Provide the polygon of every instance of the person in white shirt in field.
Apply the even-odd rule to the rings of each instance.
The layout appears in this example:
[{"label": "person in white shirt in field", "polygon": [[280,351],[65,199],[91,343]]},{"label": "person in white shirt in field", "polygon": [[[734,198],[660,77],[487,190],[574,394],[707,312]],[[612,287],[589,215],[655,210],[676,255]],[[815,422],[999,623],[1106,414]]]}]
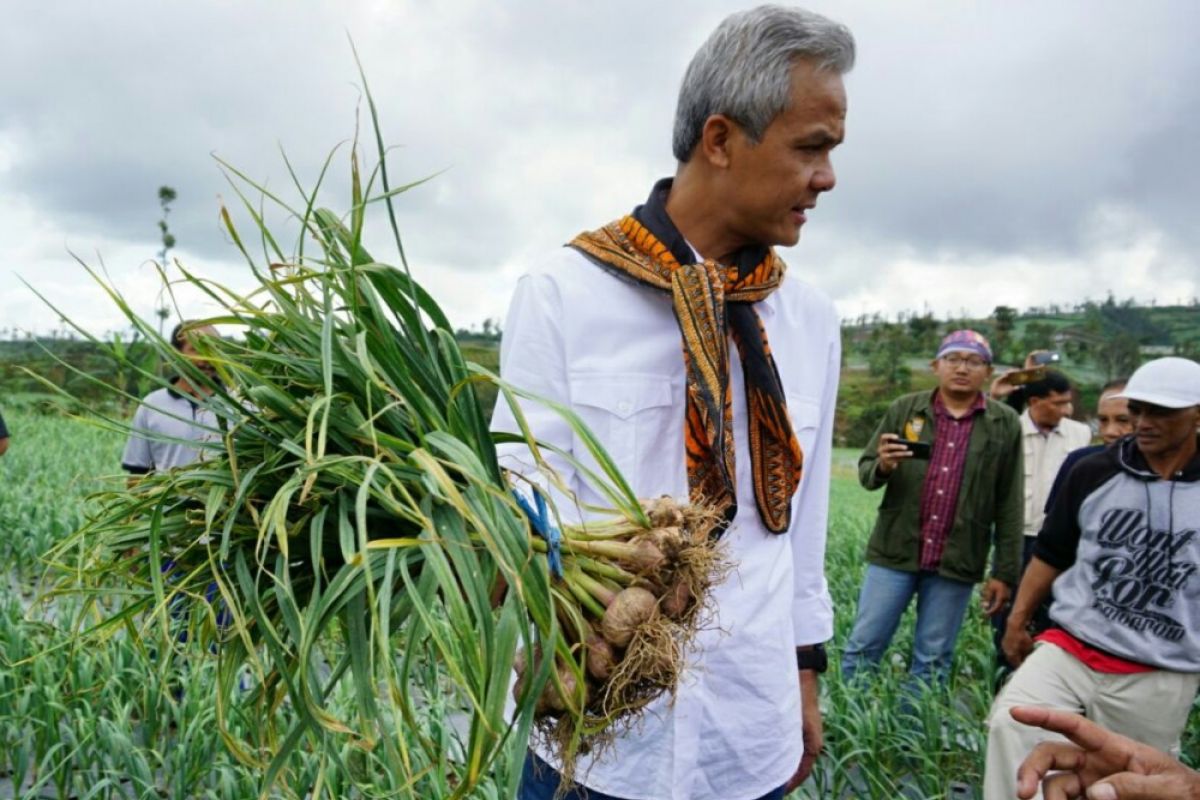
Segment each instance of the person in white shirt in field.
[{"label": "person in white shirt in field", "polygon": [[[178,375],[169,385],[155,390],[142,399],[130,423],[130,431],[122,457],[122,468],[136,480],[137,476],[191,464],[200,458],[207,444],[218,438],[218,424],[215,414],[202,403],[212,393],[208,387],[195,384],[183,375]],[[173,347],[206,375],[215,376],[215,369],[199,355],[195,345],[199,337],[215,337],[219,335],[213,326],[181,322],[171,331],[170,340]]]},{"label": "person in white shirt in field", "polygon": [[[840,361],[839,320],[830,300],[786,268],[771,248],[794,245],[820,196],[835,186],[830,152],[843,140],[847,100],[841,77],[854,63],[854,41],[847,28],[801,9],[766,6],[729,16],[701,47],[685,74],[677,108],[672,150],[678,163],[674,179],[661,180],[634,212],[547,255],[519,281],[504,330],[500,372],[508,382],[569,406],[587,422],[640,496],[703,499],[719,507],[727,523],[722,539],[736,568],[714,591],[715,620],[697,637],[675,697],[661,697],[600,756],[582,756],[575,775],[580,784],[561,788],[555,758],[535,739],[518,796],[524,800],[547,800],[562,788],[568,798],[647,800],[752,800],[780,798],[807,776],[823,743],[817,680],[833,621],[824,565],[833,418]],[[586,461],[586,450],[559,416],[532,402],[522,405],[535,436]],[[580,475],[560,459],[553,461],[582,503],[604,504]],[[533,476],[529,453],[510,447],[503,452],[506,467]],[[496,430],[517,430],[512,412],[502,402],[492,423]]]}]

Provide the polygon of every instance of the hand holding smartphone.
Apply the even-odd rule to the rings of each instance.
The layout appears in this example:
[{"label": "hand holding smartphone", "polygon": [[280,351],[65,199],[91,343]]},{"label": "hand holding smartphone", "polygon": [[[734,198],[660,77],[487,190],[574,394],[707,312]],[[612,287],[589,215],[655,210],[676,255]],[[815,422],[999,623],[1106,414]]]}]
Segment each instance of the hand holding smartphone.
[{"label": "hand holding smartphone", "polygon": [[1038,366],[1030,368],[1011,371],[1002,376],[1003,380],[1012,386],[1020,386],[1040,380],[1045,376],[1046,370],[1045,366]]},{"label": "hand holding smartphone", "polygon": [[882,475],[889,475],[902,461],[912,458],[918,458],[929,459],[932,447],[926,443],[910,440],[894,433],[886,433],[881,436],[877,450],[879,461],[879,469]]},{"label": "hand holding smartphone", "polygon": [[1048,351],[1038,351],[1032,355],[1032,363],[1039,366],[1045,366],[1053,364],[1057,364],[1061,361],[1061,357],[1058,352]]}]

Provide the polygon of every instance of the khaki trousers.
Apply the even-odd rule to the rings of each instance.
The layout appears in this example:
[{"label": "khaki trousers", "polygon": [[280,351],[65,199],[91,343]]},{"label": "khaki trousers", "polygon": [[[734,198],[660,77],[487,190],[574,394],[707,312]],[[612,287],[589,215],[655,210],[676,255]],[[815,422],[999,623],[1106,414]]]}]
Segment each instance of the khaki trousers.
[{"label": "khaki trousers", "polygon": [[1094,671],[1058,647],[1042,642],[1013,675],[995,700],[988,718],[987,756],[984,780],[984,800],[1014,800],[1017,790],[1016,775],[1019,765],[1040,741],[1064,741],[1062,736],[1015,722],[1007,710],[1016,705],[1044,706],[1078,713],[1120,734],[1166,751],[1177,747],[1200,682],[1200,673],[1182,673],[1160,670],[1130,675],[1114,675]]}]

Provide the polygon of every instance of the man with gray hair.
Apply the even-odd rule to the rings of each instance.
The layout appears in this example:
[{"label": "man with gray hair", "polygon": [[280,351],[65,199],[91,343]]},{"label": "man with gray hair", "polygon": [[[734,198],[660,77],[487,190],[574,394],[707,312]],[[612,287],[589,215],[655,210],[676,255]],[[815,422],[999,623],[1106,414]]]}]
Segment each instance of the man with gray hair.
[{"label": "man with gray hair", "polygon": [[[580,758],[575,783],[564,788],[552,750],[535,737],[518,797],[524,800],[565,797],[718,800],[779,799],[807,776],[823,742],[816,675],[826,666],[823,645],[832,635],[832,609],[823,569],[834,409],[840,358],[838,318],[830,300],[786,271],[773,246],[793,246],[821,194],[835,187],[830,152],[843,140],[846,100],[842,76],[854,63],[854,41],[847,28],[805,10],[766,6],[728,16],[700,48],[682,80],[674,132],[675,177],[657,182],[645,203],[604,228],[582,234],[534,267],[518,284],[502,340],[501,373],[507,381],[570,407],[584,419],[641,497],[667,495],[713,506],[723,516],[722,541],[737,569],[713,590],[713,623],[695,637],[675,697],[660,697],[608,747]],[[587,450],[558,415],[534,403],[523,408],[535,437],[589,465]],[[565,457],[550,459],[581,507],[605,502]],[[501,452],[506,467],[531,477],[537,470],[527,451],[512,445]],[[513,412],[501,403],[492,424],[496,430],[517,431]]]}]

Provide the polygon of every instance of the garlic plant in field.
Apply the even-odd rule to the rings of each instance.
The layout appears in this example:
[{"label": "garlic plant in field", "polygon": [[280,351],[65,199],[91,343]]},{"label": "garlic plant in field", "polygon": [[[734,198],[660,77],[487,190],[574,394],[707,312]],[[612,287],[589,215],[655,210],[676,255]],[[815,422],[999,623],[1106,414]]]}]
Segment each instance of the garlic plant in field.
[{"label": "garlic plant in field", "polygon": [[[368,204],[383,202],[394,234],[393,198],[380,145],[378,166],[365,176],[351,151],[351,208],[345,217],[314,206],[317,186],[294,208],[225,165],[264,251],[256,257],[226,209],[221,217],[258,283],[244,296],[183,270],[183,281],[204,292],[223,309],[204,322],[232,327],[237,338],[200,340],[196,345],[220,376],[215,382],[173,350],[110,289],[113,299],[177,372],[213,390],[206,403],[222,421],[203,460],[186,468],[148,475],[127,489],[102,495],[90,520],[60,552],[77,560],[74,575],[90,592],[89,613],[103,618],[87,635],[134,631],[159,653],[206,645],[218,658],[217,726],[238,758],[265,768],[265,787],[289,782],[288,758],[299,749],[314,749],[343,767],[353,762],[345,750],[400,766],[408,782],[395,790],[405,797],[471,796],[501,758],[514,795],[528,736],[535,725],[555,742],[569,765],[580,748],[601,744],[613,729],[678,681],[683,647],[702,620],[705,598],[725,568],[711,534],[716,517],[701,508],[638,500],[604,451],[568,409],[557,408],[591,449],[601,472],[573,463],[612,505],[608,520],[570,525],[550,514],[563,536],[555,546],[537,533],[496,459],[496,441],[524,441],[537,458],[539,446],[528,430],[491,434],[472,387],[479,382],[498,382],[503,402],[538,402],[464,359],[442,310],[406,270],[377,262],[362,246]],[[431,704],[449,702],[465,714],[464,748],[453,759],[424,722]],[[276,204],[301,223],[301,242],[285,254],[248,195]],[[437,668],[444,697],[416,690],[415,674]],[[520,668],[515,719],[503,715],[514,663]],[[229,722],[233,714],[258,716],[257,733],[235,735]],[[328,698],[348,687],[356,702],[345,714]],[[297,722],[277,730],[275,711],[289,703]],[[255,693],[233,701],[248,669]],[[525,502],[544,500],[542,492],[523,487]],[[562,563],[561,575],[549,568],[550,549]],[[548,467],[538,478],[556,484]]]}]

